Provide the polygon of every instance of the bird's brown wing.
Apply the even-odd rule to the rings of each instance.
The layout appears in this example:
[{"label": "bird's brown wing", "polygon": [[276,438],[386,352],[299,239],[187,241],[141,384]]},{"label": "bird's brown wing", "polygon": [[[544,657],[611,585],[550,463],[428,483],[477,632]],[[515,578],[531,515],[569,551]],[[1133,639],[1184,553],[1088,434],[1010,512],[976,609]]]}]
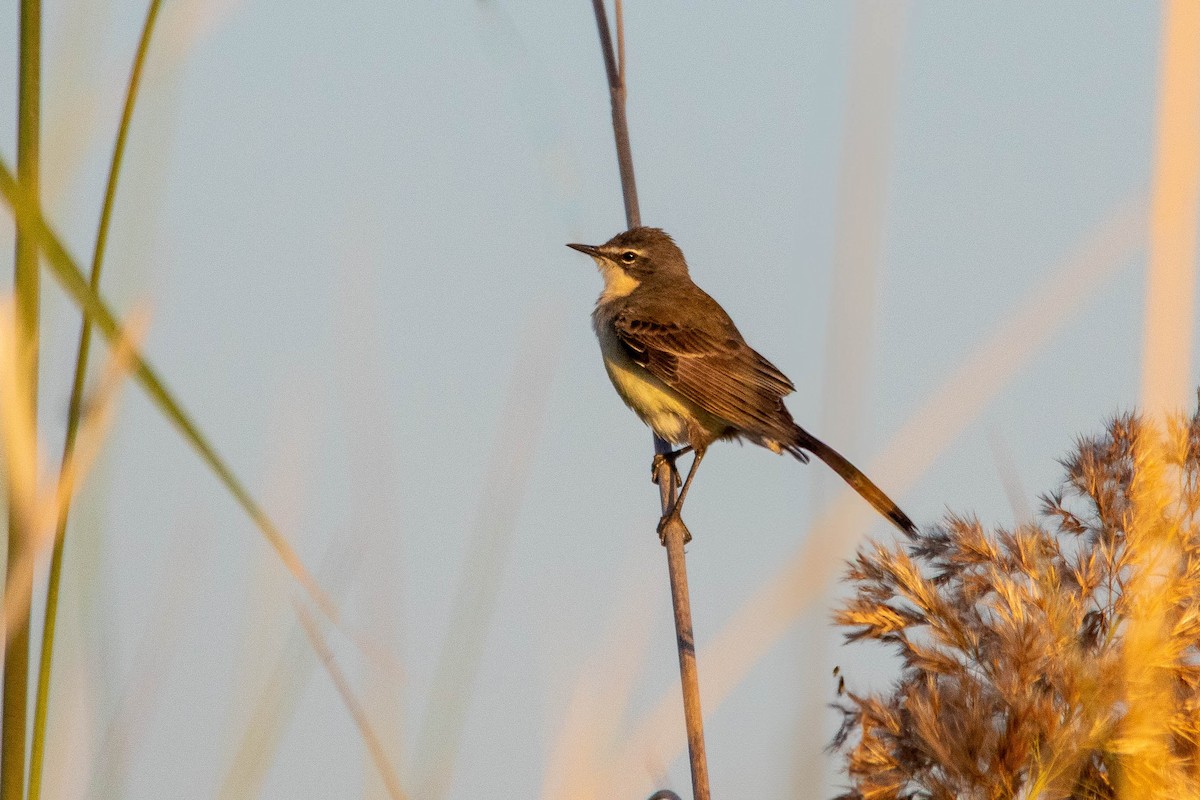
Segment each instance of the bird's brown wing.
[{"label": "bird's brown wing", "polygon": [[[795,390],[789,379],[773,365],[747,345],[719,305],[705,296],[711,306],[702,310],[706,313],[685,315],[666,313],[661,309],[624,308],[612,321],[618,338],[632,359],[670,387],[705,410],[742,431],[782,441],[790,440],[794,425],[780,398]],[[692,323],[680,317],[691,317]]]}]

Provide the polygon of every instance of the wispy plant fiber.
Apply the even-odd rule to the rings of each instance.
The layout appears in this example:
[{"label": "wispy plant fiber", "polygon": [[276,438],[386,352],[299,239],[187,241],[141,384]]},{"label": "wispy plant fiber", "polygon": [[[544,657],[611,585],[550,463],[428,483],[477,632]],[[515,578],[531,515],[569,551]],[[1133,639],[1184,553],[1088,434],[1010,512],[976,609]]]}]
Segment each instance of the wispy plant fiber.
[{"label": "wispy plant fiber", "polygon": [[1047,798],[1188,797],[1200,795],[1200,487],[1200,409],[1188,419],[1177,415],[1163,427],[1130,413],[1114,418],[1100,437],[1082,439],[1063,464],[1066,474],[1059,488],[1043,497],[1040,519],[1011,529],[985,530],[978,520],[955,516],[909,540],[861,547],[846,576],[855,590],[835,615],[850,641],[869,639],[885,644],[901,661],[900,677],[887,693],[847,694],[839,704],[845,719],[833,745],[844,752],[850,787],[840,798]]}]

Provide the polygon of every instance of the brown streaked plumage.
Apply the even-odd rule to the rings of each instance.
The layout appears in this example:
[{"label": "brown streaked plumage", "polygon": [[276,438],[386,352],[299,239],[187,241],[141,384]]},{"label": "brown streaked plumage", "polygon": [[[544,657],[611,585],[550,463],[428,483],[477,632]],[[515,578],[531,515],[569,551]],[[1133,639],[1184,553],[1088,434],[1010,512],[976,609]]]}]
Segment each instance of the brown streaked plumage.
[{"label": "brown streaked plumage", "polygon": [[671,515],[677,516],[696,470],[708,447],[718,439],[743,439],[807,463],[809,452],[823,460],[869,503],[905,533],[917,532],[911,520],[894,502],[849,461],[796,424],[781,399],[795,390],[787,376],[747,344],[724,309],[691,280],[684,256],[669,235],[657,228],[639,227],[619,234],[601,246],[567,245],[594,258],[606,283],[592,316],[608,376],[624,402],[663,439],[682,448],[667,458],[671,461],[691,448],[696,456]]}]

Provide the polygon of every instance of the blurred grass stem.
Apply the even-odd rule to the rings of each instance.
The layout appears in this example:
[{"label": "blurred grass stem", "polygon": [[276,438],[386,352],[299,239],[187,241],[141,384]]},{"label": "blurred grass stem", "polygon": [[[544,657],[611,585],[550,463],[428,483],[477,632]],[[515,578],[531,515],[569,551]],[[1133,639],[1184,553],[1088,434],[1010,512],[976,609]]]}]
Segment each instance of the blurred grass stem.
[{"label": "blurred grass stem", "polygon": [[[0,798],[8,800],[23,797],[27,724],[30,610],[27,603],[24,613],[10,623],[11,629],[6,632],[3,687],[3,730],[0,748]],[[17,165],[19,179],[35,204],[39,194],[39,153],[41,0],[21,0],[19,14]],[[38,265],[38,245],[35,237],[18,228],[15,241],[14,271],[15,311],[15,338],[19,376],[12,376],[25,391],[21,401],[28,408],[32,442],[36,443],[36,425],[40,291]],[[6,594],[15,569],[27,556],[33,535],[28,518],[22,518],[21,503],[11,495],[8,499],[8,525]],[[31,598],[33,589],[30,584],[22,591]]]},{"label": "blurred grass stem", "polygon": [[[701,704],[684,550],[685,528],[677,517],[663,529],[663,543],[666,548],[674,617],[694,800],[707,800],[710,796]],[[628,228],[641,226],[626,111],[625,54],[622,0],[615,1],[616,38],[617,44],[614,50],[603,0],[592,0],[609,85],[613,127]],[[665,518],[674,506],[676,489],[673,470],[664,460],[655,475],[660,491],[662,514]],[[669,444],[655,435],[654,448],[657,454],[670,452]]]},{"label": "blurred grass stem", "polygon": [[[138,348],[132,354],[135,378],[154,405],[177,429],[259,530],[289,571],[325,616],[337,626],[342,621],[335,605],[313,577],[283,533],[211,444]],[[112,344],[126,340],[125,330],[97,292],[93,291],[74,260],[55,233],[50,229],[41,212],[9,169],[4,160],[0,158],[0,193],[13,211],[18,229],[37,241],[51,271],[67,293]]]},{"label": "blurred grass stem", "polygon": [[1190,0],[1171,0],[1164,5],[1161,39],[1157,126],[1150,207],[1149,254],[1146,285],[1143,351],[1142,401],[1145,412],[1153,416],[1180,409],[1190,394],[1190,343],[1194,317],[1195,265],[1197,242],[1197,214],[1200,207],[1200,77],[1200,48],[1195,47],[1200,31],[1200,5]]},{"label": "blurred grass stem", "polygon": [[[70,508],[69,498],[62,506],[57,520],[48,581],[35,706],[29,776],[28,800],[39,800],[41,793],[41,779],[44,754],[50,683],[65,538]],[[98,292],[120,171],[128,138],[128,134],[151,35],[161,6],[161,0],[150,0],[136,54],[131,70],[122,114],[113,151],[93,253],[89,283],[93,292]],[[84,310],[80,330],[59,479],[72,459],[78,433],[91,343],[91,316]]]},{"label": "blurred grass stem", "polygon": [[338,665],[332,651],[322,636],[316,621],[302,603],[294,602],[294,608],[313,649],[322,663],[356,724],[383,781],[388,795],[393,800],[404,800],[405,796],[396,774],[389,761],[379,738],[372,727],[363,707],[354,695],[344,674]]},{"label": "blurred grass stem", "polygon": [[426,715],[417,738],[415,762],[421,771],[415,792],[425,800],[443,800],[450,792],[470,701],[485,652],[484,645],[511,552],[519,511],[527,490],[553,376],[560,358],[556,344],[563,339],[557,318],[550,324],[529,325],[522,341],[500,418],[505,421],[491,454],[469,539],[465,565],[453,602],[449,625],[430,691]]},{"label": "blurred grass stem", "polygon": [[[1142,399],[1147,431],[1156,431],[1186,398],[1190,388],[1190,340],[1193,325],[1197,236],[1196,221],[1200,198],[1200,53],[1195,44],[1200,33],[1200,6],[1190,0],[1170,0],[1163,5],[1156,146],[1150,207],[1143,352]],[[1118,772],[1117,788],[1123,798],[1179,797],[1178,765],[1172,737],[1179,735],[1165,723],[1174,711],[1176,677],[1161,666],[1172,664],[1177,643],[1173,639],[1176,606],[1192,590],[1187,573],[1182,575],[1171,566],[1186,561],[1191,544],[1186,527],[1172,523],[1168,511],[1177,492],[1167,468],[1172,450],[1186,445],[1159,434],[1138,436],[1134,449],[1135,472],[1130,489],[1133,506],[1126,532],[1128,550],[1132,553],[1125,592],[1137,599],[1127,620],[1124,677],[1128,692],[1124,734],[1125,747],[1136,750],[1138,766]]]}]

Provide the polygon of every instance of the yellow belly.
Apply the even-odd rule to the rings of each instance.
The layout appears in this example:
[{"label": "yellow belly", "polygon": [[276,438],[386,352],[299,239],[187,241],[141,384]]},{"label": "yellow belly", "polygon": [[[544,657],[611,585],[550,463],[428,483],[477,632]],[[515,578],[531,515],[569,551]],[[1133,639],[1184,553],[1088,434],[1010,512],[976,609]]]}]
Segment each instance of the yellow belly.
[{"label": "yellow belly", "polygon": [[597,330],[605,367],[612,384],[623,401],[661,438],[675,445],[689,444],[689,424],[717,433],[725,428],[717,419],[678,393],[630,359],[613,334],[605,330]]}]

